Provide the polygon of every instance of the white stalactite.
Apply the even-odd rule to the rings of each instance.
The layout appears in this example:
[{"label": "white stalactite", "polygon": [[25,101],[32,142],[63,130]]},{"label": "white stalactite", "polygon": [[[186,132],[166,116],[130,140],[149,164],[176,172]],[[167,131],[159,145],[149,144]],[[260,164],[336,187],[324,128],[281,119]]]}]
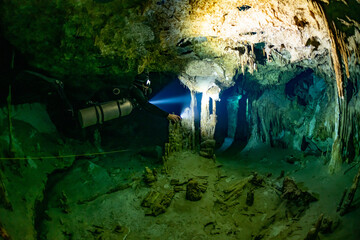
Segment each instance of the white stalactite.
[{"label": "white stalactite", "polygon": [[[201,140],[204,141],[215,138],[214,137],[215,129],[217,121],[216,110],[216,100],[210,98],[207,93],[203,93],[201,103],[201,117],[200,124]],[[210,99],[211,99],[212,103],[212,114],[210,114]]]}]

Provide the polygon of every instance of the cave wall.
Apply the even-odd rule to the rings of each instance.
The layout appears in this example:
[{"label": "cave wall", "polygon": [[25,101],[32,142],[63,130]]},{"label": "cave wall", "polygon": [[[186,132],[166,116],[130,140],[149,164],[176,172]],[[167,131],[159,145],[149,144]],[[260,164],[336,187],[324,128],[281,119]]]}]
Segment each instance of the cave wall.
[{"label": "cave wall", "polygon": [[267,89],[262,93],[260,97],[252,102],[252,110],[251,114],[252,124],[252,134],[247,149],[251,148],[262,142],[274,147],[291,148],[298,150],[316,154],[324,154],[330,150],[333,142],[334,120],[333,115],[334,103],[334,93],[332,89],[328,87],[324,79],[319,78],[312,72],[298,75],[286,84],[280,85],[276,88]]},{"label": "cave wall", "polygon": [[[236,74],[240,72],[248,76],[260,89],[275,88],[285,84],[301,72],[301,68],[311,68],[315,74],[326,81],[328,87],[327,94],[335,89],[341,99],[330,97],[335,102],[334,113],[333,127],[326,127],[334,130],[333,137],[334,141],[339,137],[340,146],[336,146],[340,155],[347,155],[350,150],[346,146],[355,146],[358,133],[352,133],[346,126],[355,125],[352,129],[356,130],[358,116],[356,98],[358,93],[360,28],[358,16],[359,2],[355,0],[343,1],[316,1],[310,0],[294,1],[272,0],[232,1],[226,0],[202,1],[159,1],[155,0],[141,1],[94,1],[90,0],[36,1],[14,1],[4,0],[0,6],[2,35],[17,49],[14,65],[19,65],[18,59],[24,58],[28,65],[21,64],[22,70],[36,70],[62,80],[65,84],[70,96],[79,96],[77,100],[83,100],[100,87],[111,84],[130,84],[134,75],[145,70],[152,72],[171,72],[182,77],[201,65],[206,66],[197,70],[191,78],[205,77],[217,82],[217,87],[223,90],[235,84]],[[246,90],[251,92],[253,87],[248,85]],[[164,84],[157,79],[153,83]],[[216,74],[211,72],[214,67]]]},{"label": "cave wall", "polygon": [[[251,108],[251,135],[247,149],[262,143],[280,147],[289,147],[315,154],[323,154],[330,151],[334,152],[332,159],[343,161],[353,161],[358,158],[360,143],[359,51],[360,47],[359,2],[355,0],[343,1],[297,1],[273,0],[265,1],[195,0],[191,1],[125,0],[112,1],[76,0],[49,1],[41,0],[2,0],[0,6],[1,34],[11,45],[1,61],[2,85],[7,88],[9,82],[27,92],[35,92],[39,97],[49,93],[34,83],[39,79],[19,74],[24,70],[32,70],[64,81],[67,93],[76,101],[84,101],[100,87],[112,84],[129,84],[135,75],[145,69],[153,73],[170,72],[179,76],[186,74],[194,79],[211,80],[222,91],[234,85],[240,75],[245,76],[242,88],[249,97]],[[98,143],[85,142],[84,146],[73,140],[60,141],[64,136],[58,136],[52,123],[40,125],[35,121],[49,122],[43,101],[38,99],[30,102],[15,90],[14,95],[14,139],[17,156],[25,157],[24,161],[3,163],[1,168],[6,170],[5,185],[15,188],[19,185],[24,186],[23,190],[8,196],[18,206],[22,206],[10,214],[8,210],[2,209],[1,216],[10,216],[11,220],[6,227],[13,232],[20,226],[29,240],[37,234],[33,226],[36,201],[41,202],[48,174],[56,170],[68,167],[74,159],[47,161],[30,159],[26,155],[37,152],[54,155],[72,153],[99,147]],[[132,126],[129,130],[101,129],[100,134],[115,134],[142,141],[137,132],[148,126]],[[8,129],[6,103],[7,91],[2,87],[0,129]],[[307,69],[312,69],[313,73],[301,79],[293,92],[287,94],[287,85]],[[7,156],[9,129],[1,132],[1,156]],[[31,187],[36,188],[31,195],[26,195],[27,179],[34,174],[39,176]],[[159,89],[167,83],[166,79],[159,77],[153,80]],[[26,119],[18,113],[33,115],[35,111],[37,116],[36,121]],[[345,98],[339,97],[339,85],[345,88]],[[25,211],[26,215],[21,223],[15,222]],[[206,67],[191,71],[201,65]],[[167,124],[162,122],[157,129]],[[14,57],[14,67],[10,66]],[[337,52],[338,58],[332,58]],[[157,142],[163,141],[160,136]],[[158,120],[149,118],[153,122]]]}]

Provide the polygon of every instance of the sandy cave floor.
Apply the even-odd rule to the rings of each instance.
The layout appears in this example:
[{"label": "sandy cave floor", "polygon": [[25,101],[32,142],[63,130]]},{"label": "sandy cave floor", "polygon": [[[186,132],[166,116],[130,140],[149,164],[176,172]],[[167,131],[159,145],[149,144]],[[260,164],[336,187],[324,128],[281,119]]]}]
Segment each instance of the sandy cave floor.
[{"label": "sandy cave floor", "polygon": [[[344,188],[349,188],[357,167],[345,174],[329,175],[322,157],[308,156],[304,157],[303,154],[283,149],[271,149],[264,147],[244,154],[240,154],[230,150],[215,161],[201,157],[190,152],[174,153],[169,159],[167,165],[167,174],[161,173],[160,164],[152,164],[147,160],[131,153],[125,153],[120,156],[107,156],[90,160],[84,159],[62,179],[55,186],[49,202],[48,216],[43,227],[43,236],[47,239],[217,239],[303,239],[321,213],[340,223],[332,234],[320,234],[321,239],[360,239],[359,221],[360,209],[354,210],[341,218],[335,211]],[[143,200],[150,191],[166,192],[172,190],[171,179],[177,179],[181,183],[193,179],[207,182],[207,188],[201,200],[197,201],[186,200],[186,185],[180,186],[181,191],[176,192],[166,212],[155,217],[145,215],[147,209],[141,206]],[[278,178],[282,170],[303,188],[319,197],[319,201],[313,202],[302,213],[295,208],[288,210],[279,196],[283,178]],[[225,201],[227,197],[226,190],[252,176],[255,171],[264,182],[259,187],[248,182],[236,199]],[[158,180],[150,187],[143,182],[142,175],[145,166],[158,169]],[[247,193],[254,189],[254,202],[252,206],[246,205]],[[302,160],[291,165],[283,160],[291,154]],[[113,192],[108,190],[118,186]]]}]

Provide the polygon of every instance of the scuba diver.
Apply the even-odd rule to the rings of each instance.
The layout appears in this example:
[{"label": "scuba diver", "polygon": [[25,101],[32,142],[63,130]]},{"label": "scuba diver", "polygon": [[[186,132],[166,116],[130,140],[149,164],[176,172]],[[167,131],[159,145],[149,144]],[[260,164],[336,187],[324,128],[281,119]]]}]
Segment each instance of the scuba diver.
[{"label": "scuba diver", "polygon": [[175,122],[179,122],[182,118],[175,114],[171,114],[148,102],[148,97],[151,93],[152,89],[150,87],[151,83],[147,73],[143,73],[136,76],[135,80],[130,88],[126,89],[119,87],[108,88],[100,91],[95,94],[89,103],[93,105],[92,106],[79,110],[79,114],[78,114],[81,127],[84,128],[97,124],[101,124],[106,121],[129,115],[134,108],[139,107],[151,113]]},{"label": "scuba diver", "polygon": [[181,119],[181,117],[175,114],[171,114],[167,112],[148,102],[148,96],[151,94],[152,90],[150,87],[151,83],[147,74],[143,74],[141,75],[137,75],[135,79],[135,81],[133,85],[130,89],[130,97],[134,99],[136,101],[135,103],[139,104],[142,108],[149,112],[159,116],[161,117],[165,117],[169,120],[173,121],[174,122],[179,122]]},{"label": "scuba diver", "polygon": [[[151,93],[149,74],[146,73],[138,74],[130,87],[108,87],[99,91],[85,104],[76,104],[77,106],[82,105],[82,107],[73,107],[73,104],[68,100],[64,90],[64,84],[59,80],[51,78],[39,73],[31,71],[26,71],[24,72],[43,79],[49,86],[45,89],[49,89],[49,93],[46,102],[49,103],[47,109],[49,115],[58,130],[70,136],[74,129],[73,127],[80,124],[81,128],[85,128],[91,126],[103,123],[107,121],[125,116],[130,114],[134,108],[141,108],[151,113],[175,122],[182,120],[178,115],[169,113],[148,102],[148,97]],[[76,113],[78,113],[78,121],[76,118]]]}]

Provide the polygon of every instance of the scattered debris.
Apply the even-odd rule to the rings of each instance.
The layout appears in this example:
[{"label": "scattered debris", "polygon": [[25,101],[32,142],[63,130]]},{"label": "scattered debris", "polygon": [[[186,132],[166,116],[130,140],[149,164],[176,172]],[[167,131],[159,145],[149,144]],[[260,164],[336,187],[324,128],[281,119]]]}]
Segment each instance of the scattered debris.
[{"label": "scattered debris", "polygon": [[125,184],[122,184],[110,189],[106,193],[102,194],[99,193],[92,197],[88,199],[82,200],[80,200],[76,203],[82,205],[83,204],[91,202],[104,195],[111,194],[128,188],[131,187],[131,184],[129,183]]},{"label": "scattered debris", "polygon": [[254,202],[254,191],[252,188],[247,194],[246,203],[248,206],[252,206]]},{"label": "scattered debris", "polygon": [[201,199],[203,194],[206,191],[208,183],[207,181],[202,181],[193,179],[189,181],[186,188],[186,199],[192,201],[197,201]]},{"label": "scattered debris", "polygon": [[183,182],[181,182],[177,179],[171,179],[170,184],[171,185],[175,187],[173,188],[175,192],[185,191],[184,190],[183,185],[187,183],[189,181]]},{"label": "scattered debris", "polygon": [[7,240],[11,240],[11,238],[5,229],[0,222],[0,235],[1,239]]},{"label": "scattered debris", "polygon": [[126,229],[122,226],[119,224],[117,225],[116,225],[113,231],[117,233],[123,233]]},{"label": "scattered debris", "polygon": [[154,171],[150,169],[147,167],[145,167],[144,180],[144,182],[150,186],[155,182],[157,181],[157,176],[156,171]]},{"label": "scattered debris", "polygon": [[204,228],[204,232],[205,232],[209,235],[216,235],[220,234],[221,229],[220,228],[216,223],[217,222],[210,222],[206,224],[205,224]]},{"label": "scattered debris", "polygon": [[175,194],[175,192],[171,190],[164,193],[162,193],[157,191],[151,190],[147,195],[143,201],[141,205],[142,206],[149,209],[144,213],[147,215],[157,216],[162,213],[164,213],[169,206]]},{"label": "scattered debris", "polygon": [[181,183],[179,179],[171,179],[170,181],[170,185],[181,186],[182,186],[189,182],[189,180],[183,181]]},{"label": "scattered debris", "polygon": [[324,234],[328,234],[333,233],[338,226],[339,226],[340,222],[341,221],[337,218],[338,219],[333,219],[327,216],[323,218],[320,229],[320,232]]},{"label": "scattered debris", "polygon": [[12,210],[12,206],[8,198],[8,195],[7,190],[4,183],[2,174],[0,171],[0,205],[2,205],[5,209]]},{"label": "scattered debris", "polygon": [[312,227],[305,238],[305,240],[317,240],[318,238],[318,234],[320,230],[320,229],[323,219],[324,214],[321,214],[318,219],[314,227]]},{"label": "scattered debris", "polygon": [[98,236],[104,233],[104,228],[100,226],[95,225],[91,226],[94,227],[90,230],[88,230],[95,238],[96,236],[98,240],[99,238],[97,237],[100,237]]},{"label": "scattered debris", "polygon": [[223,202],[229,205],[237,204],[246,184],[255,177],[252,175],[248,177],[247,177],[232,185],[228,188],[223,191],[224,193]]},{"label": "scattered debris", "polygon": [[[106,225],[102,226],[96,225],[92,225],[92,229],[88,230],[94,238],[94,239],[98,240],[107,239],[126,239],[127,235],[130,233],[130,228],[125,227],[118,223],[118,224],[108,226]],[[72,234],[67,234],[63,233],[66,235],[70,238],[72,237]]]},{"label": "scattered debris", "polygon": [[208,139],[204,141],[200,144],[200,156],[202,156],[208,158],[214,158],[214,152],[215,144],[216,144],[215,140],[211,139]]},{"label": "scattered debris", "polygon": [[61,196],[59,200],[60,202],[60,207],[65,214],[70,213],[70,208],[68,204],[68,200],[67,196],[63,190],[61,193]]},{"label": "scattered debris", "polygon": [[184,191],[184,188],[181,186],[174,186],[174,191],[177,192]]},{"label": "scattered debris", "polygon": [[286,162],[291,163],[289,164],[294,164],[295,162],[299,162],[300,160],[300,159],[292,155],[290,155],[285,158]]},{"label": "scattered debris", "polygon": [[256,172],[253,172],[252,176],[253,176],[249,181],[251,184],[257,187],[262,187],[264,186],[264,182],[265,182],[263,177]]},{"label": "scattered debris", "polygon": [[179,181],[180,183],[179,179],[171,179],[170,184],[171,185],[179,185]]},{"label": "scattered debris", "polygon": [[313,195],[306,191],[301,190],[295,182],[294,180],[288,177],[285,177],[283,184],[282,191],[283,193],[281,197],[295,203],[298,206],[302,205],[303,206],[307,205],[312,202],[317,201],[317,198],[313,196]]},{"label": "scattered debris", "polygon": [[285,175],[285,171],[283,170],[281,170],[281,172],[278,178],[276,179],[278,180],[284,177]]}]

